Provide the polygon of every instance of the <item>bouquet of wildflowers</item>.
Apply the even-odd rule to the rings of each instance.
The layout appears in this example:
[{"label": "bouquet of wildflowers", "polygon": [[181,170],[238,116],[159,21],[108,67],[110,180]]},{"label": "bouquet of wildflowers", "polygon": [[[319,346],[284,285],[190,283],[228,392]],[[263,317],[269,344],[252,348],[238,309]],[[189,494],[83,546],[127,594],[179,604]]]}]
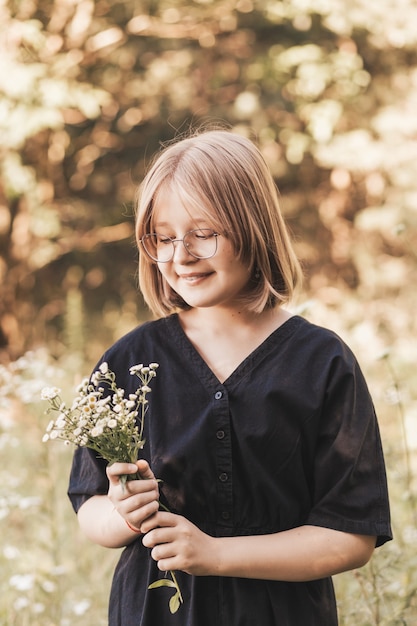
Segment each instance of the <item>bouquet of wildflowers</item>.
[{"label": "bouquet of wildflowers", "polygon": [[[47,413],[56,412],[59,416],[49,422],[43,438],[44,442],[51,440],[62,440],[67,445],[73,444],[91,449],[111,464],[117,462],[137,463],[139,451],[144,448],[145,441],[143,436],[145,415],[148,407],[147,394],[151,392],[150,383],[156,375],[158,363],[152,363],[147,366],[139,364],[130,368],[130,374],[138,377],[141,383],[134,393],[126,397],[123,389],[117,387],[114,373],[110,370],[107,363],[103,362],[93,374],[90,380],[85,378],[77,389],[77,395],[74,399],[71,406],[67,407],[60,396],[61,390],[56,387],[43,388],[40,397],[50,403]],[[166,586],[175,588],[176,592],[170,599],[169,607],[171,612],[175,614],[183,600],[175,573],[170,571],[171,579],[165,578],[152,583],[151,588]],[[120,477],[123,489],[127,480],[141,479],[140,473]]]}]

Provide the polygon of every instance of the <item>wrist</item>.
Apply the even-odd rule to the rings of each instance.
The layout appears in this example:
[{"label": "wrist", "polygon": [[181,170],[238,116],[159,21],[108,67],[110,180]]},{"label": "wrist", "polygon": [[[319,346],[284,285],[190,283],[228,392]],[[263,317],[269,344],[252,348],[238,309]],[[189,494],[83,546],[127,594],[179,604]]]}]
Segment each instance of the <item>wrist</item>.
[{"label": "wrist", "polygon": [[124,518],[125,523],[127,526],[133,533],[138,534],[142,534],[142,531],[133,526],[125,519]]},{"label": "wrist", "polygon": [[223,538],[219,537],[211,537],[209,545],[208,553],[210,557],[209,565],[210,575],[218,576],[222,576],[223,566],[223,560],[224,556],[223,551]]}]

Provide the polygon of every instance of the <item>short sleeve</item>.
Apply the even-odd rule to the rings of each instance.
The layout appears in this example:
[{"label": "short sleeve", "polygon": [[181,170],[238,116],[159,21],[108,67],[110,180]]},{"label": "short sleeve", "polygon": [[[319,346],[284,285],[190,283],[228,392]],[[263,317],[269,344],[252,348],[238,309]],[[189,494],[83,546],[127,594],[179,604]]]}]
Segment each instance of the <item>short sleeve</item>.
[{"label": "short sleeve", "polygon": [[322,409],[314,465],[314,503],[307,523],[352,533],[377,536],[377,546],[381,545],[392,538],[386,473],[379,428],[373,404],[364,377],[354,356],[346,346],[342,346],[342,350],[333,358],[328,372],[327,387]]},{"label": "short sleeve", "polygon": [[108,481],[105,469],[107,465],[107,461],[97,456],[96,452],[87,448],[80,447],[75,450],[70,476],[68,492],[69,498],[76,513],[83,503],[91,497],[95,495],[106,495],[108,491]]}]

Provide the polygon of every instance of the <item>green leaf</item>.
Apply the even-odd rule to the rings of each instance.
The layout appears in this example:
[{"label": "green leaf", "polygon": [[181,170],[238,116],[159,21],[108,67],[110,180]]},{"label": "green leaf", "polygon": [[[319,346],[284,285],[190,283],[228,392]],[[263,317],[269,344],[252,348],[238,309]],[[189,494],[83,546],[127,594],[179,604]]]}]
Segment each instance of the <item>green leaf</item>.
[{"label": "green leaf", "polygon": [[176,588],[175,584],[172,580],[168,579],[161,579],[151,583],[148,587],[148,589],[153,589],[166,586],[167,587]]},{"label": "green leaf", "polygon": [[175,593],[171,598],[169,602],[169,608],[171,613],[173,614],[177,612],[180,606],[181,602],[178,593]]}]

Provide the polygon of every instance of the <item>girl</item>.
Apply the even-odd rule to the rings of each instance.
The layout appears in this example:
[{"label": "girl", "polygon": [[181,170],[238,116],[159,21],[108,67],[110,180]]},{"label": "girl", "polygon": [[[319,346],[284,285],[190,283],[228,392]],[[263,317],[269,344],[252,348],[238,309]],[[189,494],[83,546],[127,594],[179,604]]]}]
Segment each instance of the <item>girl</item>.
[{"label": "girl", "polygon": [[[114,575],[109,611],[109,626],[336,626],[337,615],[331,575],[364,565],[377,547],[391,538],[388,498],[382,449],[374,409],[363,375],[351,351],[335,334],[288,312],[285,308],[300,280],[300,270],[280,212],[277,190],[261,154],[251,141],[231,132],[220,130],[200,133],[167,147],[157,158],[143,182],[138,199],[136,232],[140,253],[140,285],[146,301],[159,320],[145,323],[118,341],[102,358],[117,375],[117,384],[132,394],[136,384],[128,369],[138,363],[159,362],[145,425],[146,446],[137,465],[117,463],[109,467],[85,447],[75,452],[69,491],[82,531],[95,542],[106,547],[125,547]],[[149,583],[175,569],[184,602],[175,614],[170,614],[167,603],[173,589],[148,590]],[[119,476],[139,471],[143,479],[121,485]],[[159,499],[171,512],[159,509]]]}]

